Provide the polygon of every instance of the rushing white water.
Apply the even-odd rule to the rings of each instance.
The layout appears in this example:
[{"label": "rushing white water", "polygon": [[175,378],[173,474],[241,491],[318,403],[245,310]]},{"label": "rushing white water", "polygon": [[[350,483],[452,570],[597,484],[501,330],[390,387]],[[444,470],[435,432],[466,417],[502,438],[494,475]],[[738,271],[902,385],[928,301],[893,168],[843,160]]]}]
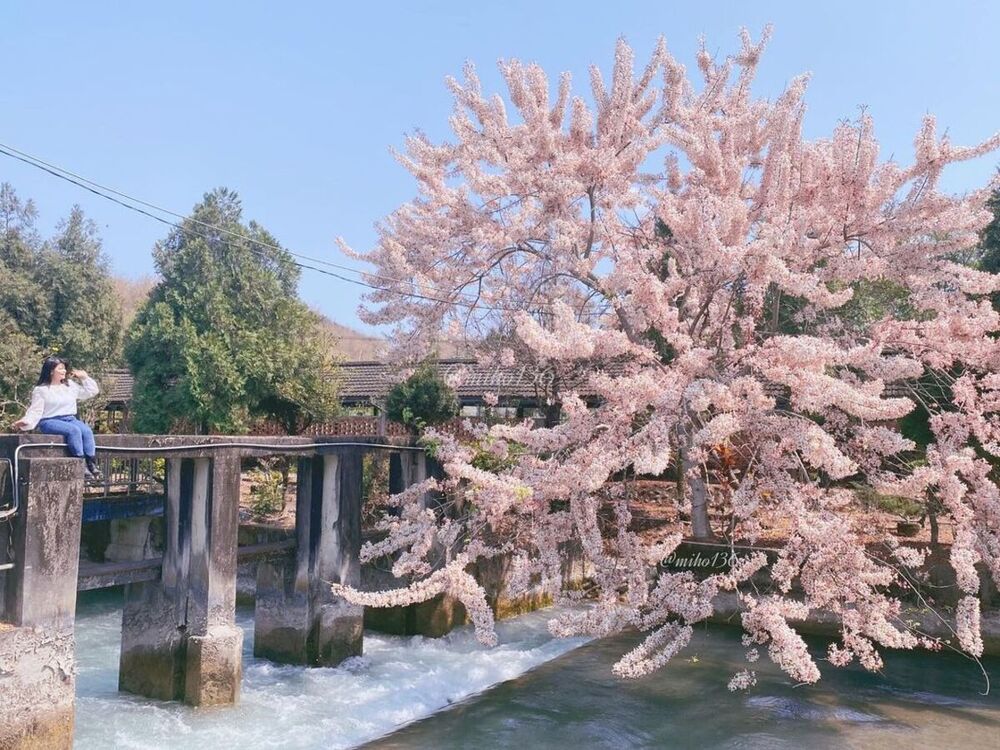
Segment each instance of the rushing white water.
[{"label": "rushing white water", "polygon": [[252,657],[253,612],[239,610],[236,620],[244,630],[244,670],[241,701],[236,707],[197,710],[182,705],[137,698],[117,691],[121,622],[120,597],[109,592],[81,600],[77,622],[77,701],[75,747],[79,750],[118,748],[125,750],[180,748],[298,749],[351,747],[384,734],[524,672],[582,644],[585,639],[553,639],[545,627],[553,612],[535,612],[498,624],[499,645],[489,650],[476,642],[470,628],[462,628],[441,639],[387,636],[366,631],[363,657],[352,659],[334,669],[312,669],[278,665]]},{"label": "rushing white water", "polygon": [[[531,748],[696,748],[796,748],[882,750],[916,747],[960,747],[964,750],[1000,750],[1000,659],[983,659],[982,668],[990,675],[994,693],[982,696],[988,682],[978,664],[949,653],[885,652],[886,672],[872,675],[855,665],[842,670],[823,667],[823,679],[816,685],[796,685],[765,658],[757,662],[758,684],[748,692],[726,690],[727,679],[745,664],[740,632],[733,628],[699,627],[690,646],[663,671],[637,680],[623,681],[612,676],[611,665],[638,642],[633,633],[591,642],[552,639],[545,626],[552,612],[537,612],[499,624],[500,646],[489,650],[477,644],[468,628],[441,639],[405,638],[366,633],[365,656],[335,669],[310,669],[275,665],[252,657],[252,613],[237,613],[246,636],[242,701],[235,707],[201,710],[119,694],[116,689],[121,617],[120,596],[105,591],[82,601],[77,624],[78,684],[76,748],[259,750],[263,748],[333,748],[353,746],[373,740],[372,750],[458,750],[473,747],[508,750]],[[827,645],[821,638],[808,640],[815,657],[822,659]]]}]

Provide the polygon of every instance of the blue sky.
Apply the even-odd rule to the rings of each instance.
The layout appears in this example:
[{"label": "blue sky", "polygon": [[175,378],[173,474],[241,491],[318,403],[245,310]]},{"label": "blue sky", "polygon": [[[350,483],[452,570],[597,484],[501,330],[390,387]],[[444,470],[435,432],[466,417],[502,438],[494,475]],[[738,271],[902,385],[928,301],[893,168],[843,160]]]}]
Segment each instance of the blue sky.
[{"label": "blue sky", "polygon": [[[186,214],[207,190],[223,184],[240,192],[247,216],[258,220],[294,251],[345,263],[333,244],[339,234],[360,250],[374,242],[374,222],[414,195],[414,183],[388,152],[415,128],[445,139],[452,104],[443,82],[446,75],[459,75],[466,59],[476,63],[488,91],[498,90],[495,60],[514,57],[542,64],[552,76],[569,69],[577,92],[587,93],[587,65],[610,68],[617,36],[625,35],[642,61],[662,33],[676,56],[693,70],[698,36],[704,34],[710,51],[737,50],[740,25],[757,32],[770,21],[775,33],[761,66],[755,93],[773,97],[798,73],[811,71],[807,137],[823,136],[865,104],[874,117],[884,156],[907,162],[921,117],[931,111],[956,143],[972,144],[1000,129],[1000,65],[995,58],[1000,2],[689,2],[422,2],[311,3],[227,2],[109,3],[5,0],[0,7],[0,48],[6,63],[0,93],[0,141],[155,204]],[[150,249],[167,228],[0,155],[0,178],[37,203],[45,233],[77,203],[98,223],[115,274],[132,278],[153,273]],[[339,322],[362,328],[355,315],[361,288],[305,270],[300,290],[304,299]],[[1000,159],[994,155],[946,172],[945,186],[958,193],[988,181]]]}]

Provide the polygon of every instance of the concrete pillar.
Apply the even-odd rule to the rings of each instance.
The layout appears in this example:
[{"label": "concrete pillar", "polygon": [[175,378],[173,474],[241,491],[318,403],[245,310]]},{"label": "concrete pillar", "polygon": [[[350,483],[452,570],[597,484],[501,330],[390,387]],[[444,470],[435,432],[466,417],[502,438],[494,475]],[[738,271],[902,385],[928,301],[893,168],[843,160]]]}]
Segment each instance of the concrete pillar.
[{"label": "concrete pillar", "polygon": [[5,574],[4,596],[0,629],[0,748],[8,750],[72,748],[75,692],[74,665],[74,624],[82,510],[83,466],[79,459],[57,458],[34,458],[21,461],[21,511],[14,521],[13,544],[15,567]]},{"label": "concrete pillar", "polygon": [[428,468],[426,456],[423,451],[404,450],[404,451],[393,452],[390,456],[390,467],[389,488],[390,494],[397,494],[414,484],[425,480],[428,476]]},{"label": "concrete pillar", "polygon": [[262,560],[258,567],[254,646],[254,655],[283,663],[333,667],[348,657],[361,655],[363,643],[363,609],[331,595],[328,582],[337,582],[357,586],[360,581],[362,450],[342,449],[336,452],[299,460],[298,468],[296,530],[297,550],[294,561]]},{"label": "concrete pillar", "polygon": [[148,559],[156,556],[153,546],[153,539],[152,526],[154,519],[148,516],[137,516],[126,518],[115,518],[110,520],[109,524],[110,540],[104,554],[105,561],[135,561]]},{"label": "concrete pillar", "polygon": [[169,459],[167,466],[165,519],[166,535],[161,581],[126,585],[125,594],[119,686],[122,690],[162,700],[181,700],[195,706],[234,704],[238,699],[242,667],[242,631],[235,625],[235,606],[240,464],[237,455],[221,455],[211,459]]},{"label": "concrete pillar", "polygon": [[[367,608],[365,612],[365,623],[372,629],[393,634],[420,635],[427,637],[441,637],[467,621],[465,609],[459,601],[452,596],[441,594],[427,601],[405,607]],[[403,450],[390,454],[390,492],[397,495],[408,487],[431,477],[442,478],[444,473],[440,463],[427,457],[424,451]],[[406,583],[381,570],[369,570],[366,571],[366,588],[373,589],[398,587]],[[438,499],[436,493],[424,493],[423,502],[424,507],[437,507]],[[391,560],[385,560],[382,564],[386,566],[391,565]]]}]

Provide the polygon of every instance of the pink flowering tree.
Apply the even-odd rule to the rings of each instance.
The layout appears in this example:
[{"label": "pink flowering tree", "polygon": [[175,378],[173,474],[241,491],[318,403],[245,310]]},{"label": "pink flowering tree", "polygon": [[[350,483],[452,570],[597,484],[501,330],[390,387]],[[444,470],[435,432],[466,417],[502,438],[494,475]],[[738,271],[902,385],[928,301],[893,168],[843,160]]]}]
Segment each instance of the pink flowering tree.
[{"label": "pink flowering tree", "polygon": [[[721,60],[701,51],[697,86],[661,42],[637,75],[629,45],[619,42],[610,82],[592,68],[590,101],[572,94],[569,74],[562,74],[553,100],[548,77],[537,65],[500,62],[508,99],[484,93],[473,67],[449,84],[455,98],[451,140],[440,144],[415,134],[399,159],[418,181],[419,194],[384,220],[376,248],[360,256],[374,265],[365,319],[371,324],[395,324],[402,354],[418,358],[436,337],[462,335],[490,361],[525,359],[561,374],[560,418],[547,426],[499,425],[480,431],[476,445],[439,435],[433,438],[447,478],[423,483],[396,497],[399,514],[385,521],[386,539],[365,549],[366,556],[395,555],[395,572],[413,583],[394,592],[337,591],[368,605],[407,604],[447,592],[463,600],[484,642],[493,641],[493,621],[483,591],[466,569],[479,557],[511,556],[517,586],[559,587],[563,552],[574,545],[592,566],[594,605],[559,616],[551,625],[555,633],[607,635],[634,626],[649,635],[615,666],[619,674],[637,677],[665,663],[690,640],[693,625],[709,617],[720,595],[739,602],[750,662],[761,645],[795,681],[814,682],[820,674],[794,624],[815,610],[834,615],[841,635],[828,652],[829,663],[880,668],[879,649],[938,645],[903,623],[898,593],[906,568],[921,564],[922,554],[867,526],[850,486],[859,483],[924,504],[930,497],[955,525],[951,559],[963,596],[957,612],[957,642],[972,655],[982,653],[978,593],[982,570],[1000,582],[1000,495],[990,464],[1000,455],[1000,348],[990,294],[1000,289],[1000,277],[958,262],[990,217],[984,206],[990,186],[961,197],[940,193],[938,179],[947,164],[983,155],[1000,145],[998,136],[973,148],[956,147],[925,118],[909,165],[882,160],[868,115],[814,141],[801,135],[807,77],[796,78],[775,101],[753,98],[750,88],[763,45],[744,32],[739,53]],[[656,566],[683,540],[680,532],[650,540],[630,530],[631,477],[660,474],[675,464],[683,481],[676,502],[687,536],[753,543],[777,528],[783,537],[778,554],[746,553],[729,569],[701,577]],[[921,463],[901,460],[915,448],[895,424],[920,404],[928,377],[946,385],[950,399],[926,402],[933,438]],[[463,498],[464,514],[434,512],[424,500],[432,487]],[[734,677],[731,688],[753,684],[749,669]],[[720,472],[722,454],[739,456],[730,469]],[[484,449],[495,459],[483,469]]]}]

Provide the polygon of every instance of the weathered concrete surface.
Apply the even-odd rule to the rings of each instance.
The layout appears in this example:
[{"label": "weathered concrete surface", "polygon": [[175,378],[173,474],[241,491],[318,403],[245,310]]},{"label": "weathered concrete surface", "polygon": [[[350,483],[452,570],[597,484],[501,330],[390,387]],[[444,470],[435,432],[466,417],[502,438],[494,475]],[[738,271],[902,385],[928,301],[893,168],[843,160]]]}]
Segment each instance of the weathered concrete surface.
[{"label": "weathered concrete surface", "polygon": [[[278,450],[301,448],[308,448],[318,443],[329,444],[341,443],[382,445],[387,444],[403,446],[412,445],[412,436],[380,435],[269,436],[186,435],[104,434],[99,436],[99,448],[130,448],[130,457],[164,458],[164,448],[171,449],[170,458],[211,458],[231,449],[208,449],[209,446],[237,443],[244,447],[232,448],[233,452],[243,456],[271,456]],[[0,435],[0,455],[10,455],[17,445],[48,443],[53,442],[52,436],[39,433],[23,433],[16,435]],[[30,456],[65,457],[65,448],[61,447],[33,449]]]},{"label": "weathered concrete surface", "polygon": [[[448,594],[441,594],[427,601],[405,607],[365,608],[364,617],[365,626],[377,631],[395,634],[439,637],[466,623],[467,615],[462,603]],[[390,456],[389,493],[397,494],[412,485],[433,477],[441,479],[444,475],[443,468],[440,463],[430,458],[422,451],[398,451]],[[375,590],[396,588],[406,584],[389,573],[393,561],[384,559],[366,566],[362,573],[364,590]],[[421,500],[423,507],[437,508],[440,500],[436,493],[426,492]],[[475,568],[472,573],[481,580]]]},{"label": "weathered concrete surface", "polygon": [[397,494],[414,484],[425,480],[428,476],[428,463],[425,453],[421,451],[397,451],[390,454],[389,475],[389,493]]},{"label": "weathered concrete surface", "polygon": [[22,489],[22,511],[15,519],[13,541],[16,567],[5,575],[3,615],[0,625],[0,750],[59,749],[72,747],[75,689],[73,641],[82,500],[83,468],[80,460],[63,458],[33,458],[22,461],[21,472],[27,482]]},{"label": "weathered concrete surface", "polygon": [[308,644],[309,653],[315,664],[326,666],[334,666],[353,656],[360,656],[363,651],[363,608],[348,603],[342,600],[336,600],[320,605],[316,613]]},{"label": "weathered concrete surface", "polygon": [[229,705],[238,702],[242,670],[242,657],[243,631],[235,625],[216,625],[209,628],[205,635],[193,635],[188,637],[186,647],[184,698],[187,703],[197,706]]},{"label": "weathered concrete surface", "polygon": [[[952,613],[932,611],[904,605],[900,617],[915,629],[929,636],[942,639],[945,643],[958,648],[955,632],[956,626]],[[835,638],[840,634],[839,622],[832,613],[813,610],[805,619],[792,622],[795,630],[803,634]],[[734,592],[721,592],[713,600],[715,611],[709,619],[710,622],[740,626],[742,608]],[[1000,656],[1000,611],[993,609],[983,611],[981,618],[981,630],[985,656]]]},{"label": "weathered concrete surface", "polygon": [[[364,627],[380,632],[396,635],[404,635],[413,634],[412,617],[412,607],[400,607],[365,607],[363,615]],[[362,565],[361,576],[361,586],[363,590],[370,591],[388,590],[399,587],[404,583],[392,575],[390,571],[393,561],[389,558],[381,558]]]},{"label": "weathered concrete surface", "polygon": [[293,664],[308,664],[308,641],[310,630],[310,599],[307,579],[298,579],[296,560],[262,560],[257,567],[257,585],[255,605],[254,655],[280,663]]},{"label": "weathered concrete surface", "polygon": [[111,519],[109,523],[109,542],[104,552],[104,560],[109,561],[134,561],[147,559],[157,556],[154,547],[154,535],[152,529],[154,518],[147,516]]},{"label": "weathered concrete surface", "polygon": [[[441,594],[427,601],[405,607],[365,608],[364,625],[372,630],[399,635],[421,635],[427,637],[439,637],[468,622],[466,610],[460,601],[447,594]],[[535,586],[523,593],[513,596],[509,588],[511,557],[505,556],[493,559],[481,560],[467,569],[486,590],[487,600],[497,620],[550,606],[552,602],[552,595],[540,586]],[[579,549],[568,545],[563,557],[561,587],[568,590],[580,588],[592,573]],[[390,589],[401,586],[402,582],[390,574],[391,560],[382,559],[363,568],[363,589],[368,590]]]},{"label": "weathered concrete surface", "polygon": [[74,674],[73,633],[71,628],[17,627],[0,623],[0,750],[58,750],[71,748],[73,740],[75,679]]},{"label": "weathered concrete surface", "polygon": [[14,522],[14,554],[17,565],[6,589],[5,621],[21,625],[48,625],[73,622],[75,611],[82,505],[83,462],[77,459],[32,458],[22,461],[21,474],[26,483],[22,490],[23,509]]},{"label": "weathered concrete surface", "polygon": [[316,542],[313,546],[310,575],[313,620],[310,641],[310,659],[323,666],[334,666],[350,656],[361,656],[363,649],[363,608],[334,597],[328,584],[341,583],[356,587],[360,584],[361,521],[363,454],[357,449],[320,457],[324,467],[319,509],[314,492],[313,523],[318,519],[320,526],[311,533]]},{"label": "weathered concrete surface", "polygon": [[[452,596],[440,594],[427,601],[407,606],[383,607],[364,607],[364,626],[375,631],[397,635],[421,635],[427,637],[439,637],[466,623],[467,617],[464,606]],[[362,589],[370,591],[387,590],[401,587],[405,583],[391,574],[392,559],[383,558],[362,566]]]},{"label": "weathered concrete surface", "polygon": [[229,704],[238,700],[241,671],[242,632],[235,626],[235,607],[239,482],[239,456],[221,453],[212,459],[168,459],[166,489],[166,535],[161,581],[126,586],[119,685],[124,690],[154,698],[184,701],[195,706]]},{"label": "weathered concrete surface", "polygon": [[[238,538],[240,547],[288,541],[294,543],[295,537],[294,528],[290,529],[259,523],[242,521],[239,527]],[[245,561],[241,558],[237,568],[236,599],[238,605],[254,605],[256,601],[258,569],[259,565],[267,560],[254,559]]]},{"label": "weathered concrete surface", "polygon": [[186,640],[183,624],[176,619],[174,598],[159,581],[126,585],[124,592],[122,643],[119,670],[119,690],[159,700],[184,700],[184,672]]},{"label": "weathered concrete surface", "polygon": [[297,553],[294,561],[268,561],[259,563],[255,612],[255,655],[281,662],[319,666],[334,666],[350,656],[361,655],[363,646],[363,609],[332,596],[329,583],[345,583],[356,586],[360,581],[362,450],[339,449],[335,452],[299,460],[296,507]]}]

